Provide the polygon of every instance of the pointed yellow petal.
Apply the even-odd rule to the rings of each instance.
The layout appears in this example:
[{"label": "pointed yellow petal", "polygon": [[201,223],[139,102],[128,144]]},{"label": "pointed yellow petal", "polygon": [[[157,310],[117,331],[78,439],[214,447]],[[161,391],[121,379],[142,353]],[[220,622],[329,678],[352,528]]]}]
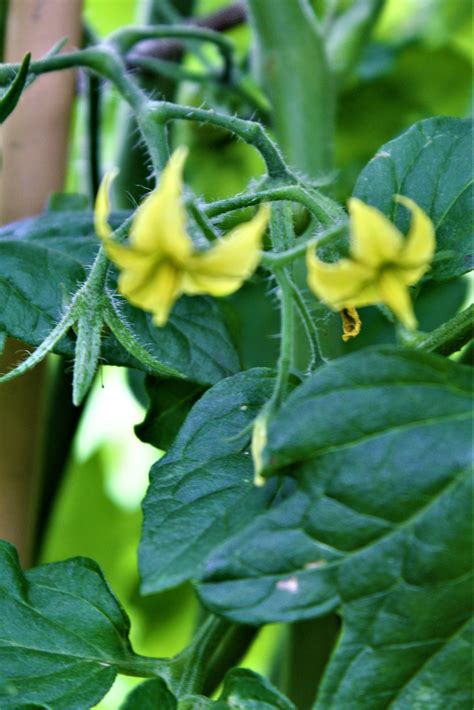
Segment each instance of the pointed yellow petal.
[{"label": "pointed yellow petal", "polygon": [[119,172],[117,169],[112,169],[105,174],[98,191],[95,203],[94,212],[94,224],[96,233],[99,238],[104,240],[111,236],[112,230],[107,220],[110,212],[110,208],[109,193],[111,184]]},{"label": "pointed yellow petal", "polygon": [[142,271],[147,269],[150,263],[150,256],[123,244],[116,242],[111,239],[106,239],[104,244],[107,255],[111,261],[121,269],[136,270]]},{"label": "pointed yellow petal", "polygon": [[186,231],[186,213],[183,205],[182,196],[183,183],[182,174],[187,152],[187,148],[181,147],[174,152],[161,175],[158,187],[150,193],[140,206],[134,219],[130,233],[130,242],[141,251],[157,255],[170,256],[177,262],[186,260],[192,252],[192,242]]},{"label": "pointed yellow petal", "polygon": [[426,213],[410,198],[399,195],[394,198],[405,207],[411,211],[412,217],[409,231],[398,259],[398,265],[404,269],[404,280],[407,285],[413,285],[421,278],[428,269],[435,252],[436,245],[434,225]]},{"label": "pointed yellow petal", "polygon": [[270,210],[268,206],[262,205],[256,215],[249,221],[240,225],[218,241],[206,252],[194,254],[186,263],[186,271],[183,281],[183,292],[190,294],[204,293],[215,296],[223,296],[235,292],[242,284],[255,270],[261,258],[262,240],[268,222]]},{"label": "pointed yellow petal", "polygon": [[164,261],[159,263],[141,279],[131,272],[123,272],[119,279],[119,291],[133,304],[154,314],[153,320],[156,325],[161,326],[166,323],[170,311],[181,292],[181,275],[171,262]]},{"label": "pointed yellow petal", "polygon": [[368,205],[356,198],[350,198],[348,205],[351,221],[351,256],[362,264],[376,268],[389,262],[397,261],[399,253],[403,245],[403,237],[397,228],[388,220],[384,214],[377,209]]},{"label": "pointed yellow petal", "polygon": [[381,274],[378,285],[380,296],[380,301],[386,304],[398,319],[407,329],[412,330],[416,329],[417,323],[408,289],[398,276],[390,270],[387,270]]},{"label": "pointed yellow petal", "polygon": [[335,310],[342,310],[343,308],[367,305],[378,301],[378,293],[375,287],[376,272],[371,268],[348,259],[342,259],[335,263],[324,263],[316,255],[313,247],[309,247],[306,256],[306,261],[308,273],[308,285],[319,299]]}]

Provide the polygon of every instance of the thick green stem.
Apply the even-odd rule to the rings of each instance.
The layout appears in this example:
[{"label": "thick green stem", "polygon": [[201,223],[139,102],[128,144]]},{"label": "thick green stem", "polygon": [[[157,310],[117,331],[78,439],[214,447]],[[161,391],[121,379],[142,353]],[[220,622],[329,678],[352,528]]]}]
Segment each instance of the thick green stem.
[{"label": "thick green stem", "polygon": [[209,696],[214,692],[222,681],[227,671],[236,666],[246,653],[252,644],[260,630],[260,627],[236,624],[233,624],[224,637],[207,666],[205,672],[202,689],[204,695]]},{"label": "thick green stem", "polygon": [[332,163],[334,100],[333,84],[326,60],[323,36],[315,15],[307,0],[248,0],[251,21],[254,32],[254,57],[257,73],[272,105],[274,130],[279,144],[290,165],[314,177],[331,169]]},{"label": "thick green stem", "polygon": [[200,693],[203,688],[206,671],[209,663],[216,649],[231,627],[231,623],[225,619],[211,615],[203,622],[191,644],[181,653],[172,660],[172,664],[173,688],[178,694],[195,693]]}]

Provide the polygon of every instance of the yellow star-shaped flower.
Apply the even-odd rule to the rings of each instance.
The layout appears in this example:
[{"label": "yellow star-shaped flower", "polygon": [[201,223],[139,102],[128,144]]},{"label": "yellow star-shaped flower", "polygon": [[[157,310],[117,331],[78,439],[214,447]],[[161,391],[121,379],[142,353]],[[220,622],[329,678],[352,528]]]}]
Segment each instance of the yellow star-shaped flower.
[{"label": "yellow star-shaped flower", "polygon": [[412,212],[412,219],[409,231],[406,237],[377,209],[366,204],[356,198],[349,199],[351,233],[350,258],[345,258],[335,263],[323,263],[316,255],[313,247],[307,249],[308,284],[319,299],[335,310],[339,310],[382,303],[389,307],[394,314],[406,328],[414,330],[417,325],[408,288],[418,282],[429,268],[435,249],[435,236],[434,227],[428,215],[409,197],[397,196],[396,200]]},{"label": "yellow star-shaped flower", "polygon": [[111,239],[111,229],[107,221],[110,212],[108,190],[115,173],[110,173],[105,176],[98,193],[94,215],[96,233],[102,239],[108,256],[121,270],[117,289],[133,304],[152,313],[154,323],[159,326],[165,325],[175,301],[183,294],[193,295],[204,294],[215,296],[225,296],[239,289],[242,284],[255,270],[260,260],[263,236],[269,219],[269,207],[262,205],[253,219],[240,225],[216,242],[206,251],[196,251],[192,241],[186,230],[186,214],[182,198],[183,185],[182,174],[187,152],[186,148],[179,148],[174,153],[162,173],[158,187],[148,195],[138,209],[130,230],[129,242],[126,246]]}]

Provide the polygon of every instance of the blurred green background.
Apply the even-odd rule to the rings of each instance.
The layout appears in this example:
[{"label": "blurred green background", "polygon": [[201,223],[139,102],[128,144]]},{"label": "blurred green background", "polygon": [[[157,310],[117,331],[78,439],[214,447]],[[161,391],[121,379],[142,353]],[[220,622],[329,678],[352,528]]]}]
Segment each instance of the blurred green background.
[{"label": "blurred green background", "polygon": [[[198,618],[198,608],[189,585],[176,590],[140,599],[136,557],[141,522],[140,503],[146,490],[148,471],[160,452],[138,441],[132,430],[145,413],[128,388],[123,370],[103,368],[83,417],[74,443],[73,454],[50,522],[41,556],[42,563],[82,554],[97,560],[132,621],[132,643],[139,653],[156,656],[171,656],[186,646]],[[389,0],[359,67],[340,89],[336,139],[337,197],[345,201],[360,170],[381,145],[415,121],[433,115],[443,114],[464,117],[470,113],[472,65],[471,42],[471,3],[464,0]],[[201,130],[189,125],[179,127],[174,140],[188,142],[192,148],[186,178],[198,194],[214,200],[241,190],[263,168],[252,150],[212,129]],[[144,16],[144,3],[140,0],[85,0],[85,19],[100,36]],[[84,98],[77,98],[68,190],[87,192]],[[115,95],[107,95],[104,108],[102,156],[105,168],[117,163],[124,113]],[[269,627],[260,635],[244,665],[268,674],[285,631],[279,627]],[[228,110],[236,109],[231,99],[213,89],[187,82],[179,88],[178,99],[184,103],[212,103]],[[115,710],[138,679],[119,677],[105,699],[97,707],[103,710]],[[252,50],[248,27],[241,27],[229,33],[237,41],[240,57]],[[457,286],[449,295],[442,290],[430,295],[442,304],[451,297],[457,304],[465,298],[465,288]],[[199,0],[196,10],[200,15],[227,4],[226,0]],[[186,57],[187,65],[199,68],[199,60]],[[378,329],[383,322],[378,315],[371,315]],[[316,1],[312,3],[318,11],[324,3]],[[205,50],[209,61],[214,61],[214,54]],[[428,329],[437,323],[424,323]]]}]

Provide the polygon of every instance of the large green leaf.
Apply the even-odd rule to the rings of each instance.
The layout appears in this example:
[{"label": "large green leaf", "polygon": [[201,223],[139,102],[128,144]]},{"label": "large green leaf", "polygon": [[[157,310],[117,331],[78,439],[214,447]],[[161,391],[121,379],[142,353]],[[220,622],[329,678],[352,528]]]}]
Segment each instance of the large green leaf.
[{"label": "large green leaf", "polygon": [[436,229],[437,251],[439,258],[425,277],[431,279],[444,279],[463,274],[472,268],[473,183],[471,151],[473,136],[472,121],[452,118],[438,117],[418,122],[400,136],[382,146],[378,152],[359,175],[354,191],[354,195],[381,210],[405,232],[408,225],[408,212],[393,200],[393,195],[400,194],[411,197],[431,217]]},{"label": "large green leaf", "polygon": [[[68,301],[84,280],[98,250],[98,241],[94,233],[91,213],[80,211],[54,211],[14,223],[0,229],[0,329],[32,345],[39,345],[57,323]],[[104,336],[101,356],[107,364],[129,365],[157,374],[180,377],[208,384],[235,372],[238,368],[238,358],[217,306],[210,298],[180,298],[166,327],[159,329],[154,326],[150,315],[117,298],[111,301],[111,307],[126,337],[132,340],[142,352],[144,363],[131,356],[111,334]],[[75,336],[72,331],[57,344],[56,352],[70,356],[74,351]],[[118,213],[111,218],[112,226],[117,227],[123,219],[125,213]]]},{"label": "large green leaf", "polygon": [[214,611],[245,623],[303,619],[341,610],[344,630],[321,687],[318,710],[430,708],[434,709],[467,707],[469,687],[467,673],[467,625],[471,611],[470,595],[471,383],[471,370],[430,354],[387,348],[362,351],[328,364],[290,396],[268,430],[267,469],[289,474],[297,484],[295,492],[262,514],[208,558],[206,582],[199,587],[203,602]]},{"label": "large green leaf", "polygon": [[19,566],[16,551],[9,543],[0,540],[0,708],[16,710],[30,704],[52,710],[83,710],[94,705],[107,692],[119,670],[134,668],[138,676],[147,660],[135,655],[128,640],[129,621],[104,579],[98,565],[85,557],[37,567],[23,574]]},{"label": "large green leaf", "polygon": [[144,502],[144,524],[139,556],[144,593],[151,593],[178,584],[187,579],[199,576],[205,558],[230,535],[265,509],[275,494],[275,481],[263,490],[256,490],[253,484],[253,467],[249,449],[250,429],[252,422],[271,395],[274,379],[271,370],[258,368],[240,373],[215,385],[194,406],[170,451],[152,468],[150,483]]}]

